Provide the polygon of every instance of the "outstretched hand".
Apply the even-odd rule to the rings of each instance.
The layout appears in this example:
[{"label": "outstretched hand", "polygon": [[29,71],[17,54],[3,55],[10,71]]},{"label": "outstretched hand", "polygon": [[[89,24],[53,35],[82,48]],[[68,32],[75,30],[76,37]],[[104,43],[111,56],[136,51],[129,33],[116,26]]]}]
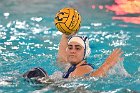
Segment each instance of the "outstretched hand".
[{"label": "outstretched hand", "polygon": [[123,59],[121,56],[123,53],[120,48],[116,48],[108,57],[100,68],[95,71],[96,72],[91,73],[91,76],[105,76],[106,74],[109,70],[111,68],[117,63],[122,61]]},{"label": "outstretched hand", "polygon": [[123,53],[120,48],[116,48],[108,57],[105,61],[103,65],[109,69],[114,66],[117,62],[121,62],[123,59],[121,56]]}]

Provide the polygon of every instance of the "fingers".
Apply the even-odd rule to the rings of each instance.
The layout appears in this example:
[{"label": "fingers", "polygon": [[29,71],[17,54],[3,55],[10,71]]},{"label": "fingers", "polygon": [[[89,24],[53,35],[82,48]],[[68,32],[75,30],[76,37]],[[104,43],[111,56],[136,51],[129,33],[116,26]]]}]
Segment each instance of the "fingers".
[{"label": "fingers", "polygon": [[107,59],[109,59],[107,60],[113,59],[117,56],[120,51],[120,49],[116,48],[109,56]]},{"label": "fingers", "polygon": [[105,73],[112,67],[117,63],[123,61],[124,58],[120,56],[124,53],[121,51],[121,48],[116,48],[109,56],[106,60],[102,66],[102,67],[105,72]]},{"label": "fingers", "polygon": [[122,53],[121,49],[119,49],[114,56],[117,58],[115,59],[118,59],[122,56],[123,52]]},{"label": "fingers", "polygon": [[122,54],[121,48],[119,48],[116,50],[116,54]]},{"label": "fingers", "polygon": [[123,53],[121,50],[121,48],[116,48],[111,54],[110,56],[114,58],[116,57],[120,57]]},{"label": "fingers", "polygon": [[111,58],[117,54],[118,50],[119,49],[115,49],[110,55],[109,57],[111,57]]},{"label": "fingers", "polygon": [[77,34],[74,32],[72,32],[72,33],[68,35],[64,34],[61,34],[68,39],[73,36]]},{"label": "fingers", "polygon": [[122,50],[120,53],[118,53],[119,58],[123,53]]},{"label": "fingers", "polygon": [[74,32],[72,33],[68,36],[72,36],[71,37],[77,34]]},{"label": "fingers", "polygon": [[122,61],[124,59],[122,58],[121,57],[121,56],[123,53],[120,48],[116,48],[109,56],[106,60],[107,65],[108,64],[112,64],[113,65],[117,63],[118,62]]},{"label": "fingers", "polygon": [[120,53],[121,51],[121,49],[120,48],[116,48],[112,53],[115,55]]},{"label": "fingers", "polygon": [[114,51],[112,58],[113,56],[112,61],[112,62],[117,63],[117,62],[121,62],[124,58],[121,58],[121,56],[123,53],[120,48],[115,49],[115,53]]}]

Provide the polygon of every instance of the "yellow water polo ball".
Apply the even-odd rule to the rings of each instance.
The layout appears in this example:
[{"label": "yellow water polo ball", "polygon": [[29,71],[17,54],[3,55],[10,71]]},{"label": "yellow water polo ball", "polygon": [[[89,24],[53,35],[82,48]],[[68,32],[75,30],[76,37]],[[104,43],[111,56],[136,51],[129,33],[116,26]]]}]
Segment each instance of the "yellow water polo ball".
[{"label": "yellow water polo ball", "polygon": [[79,30],[81,23],[81,17],[79,13],[73,8],[64,8],[60,10],[59,10],[57,14],[56,12],[55,20],[54,21],[55,25],[59,31],[67,35],[72,34],[70,33],[77,32]]}]

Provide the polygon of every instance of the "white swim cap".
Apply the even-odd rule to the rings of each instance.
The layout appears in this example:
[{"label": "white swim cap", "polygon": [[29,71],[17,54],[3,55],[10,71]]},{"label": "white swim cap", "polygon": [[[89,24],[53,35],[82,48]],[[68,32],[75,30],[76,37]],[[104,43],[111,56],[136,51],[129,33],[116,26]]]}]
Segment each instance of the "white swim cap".
[{"label": "white swim cap", "polygon": [[84,48],[84,58],[82,59],[86,59],[90,54],[91,53],[89,45],[89,41],[87,37],[75,36],[71,37],[68,41],[68,45],[70,42],[76,42],[83,46]]}]

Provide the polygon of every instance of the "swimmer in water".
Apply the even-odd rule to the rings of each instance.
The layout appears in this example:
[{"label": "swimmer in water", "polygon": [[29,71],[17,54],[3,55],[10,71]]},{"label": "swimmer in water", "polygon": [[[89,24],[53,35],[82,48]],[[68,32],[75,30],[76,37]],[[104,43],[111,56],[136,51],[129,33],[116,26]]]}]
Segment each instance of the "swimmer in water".
[{"label": "swimmer in water", "polygon": [[113,51],[105,61],[102,65],[103,66],[99,67],[95,72],[94,69],[91,65],[90,66],[86,60],[86,58],[90,55],[91,49],[90,51],[89,41],[87,37],[82,37],[74,35],[72,37],[68,38],[68,36],[64,34],[62,34],[62,37],[60,43],[58,52],[58,56],[57,60],[59,63],[63,63],[61,65],[69,63],[70,65],[70,66],[66,73],[63,74],[63,78],[76,77],[88,76],[101,77],[105,76],[106,74],[109,70],[111,68],[118,62],[120,62],[124,59],[122,58],[121,57],[122,53],[123,53],[120,48],[119,50],[118,48]]},{"label": "swimmer in water", "polygon": [[[90,51],[89,41],[87,37],[83,37],[74,35],[68,38],[68,36],[64,34],[62,34],[62,37],[60,43],[58,52],[58,56],[57,60],[60,64],[65,66],[65,64],[70,64],[69,68],[67,70],[62,76],[62,78],[78,77],[89,76],[98,77],[102,77],[106,75],[110,68],[111,68],[118,62],[120,62],[124,59],[122,58],[121,57],[122,53],[121,49],[118,49],[118,48],[114,50],[100,67],[95,71],[93,67],[86,61],[86,58],[90,55],[91,49]],[[22,76],[27,79],[35,78],[35,79],[37,82],[42,83],[41,79],[42,77],[49,80],[50,77],[48,75],[46,71],[39,67],[35,68],[34,68],[28,71]]]}]

